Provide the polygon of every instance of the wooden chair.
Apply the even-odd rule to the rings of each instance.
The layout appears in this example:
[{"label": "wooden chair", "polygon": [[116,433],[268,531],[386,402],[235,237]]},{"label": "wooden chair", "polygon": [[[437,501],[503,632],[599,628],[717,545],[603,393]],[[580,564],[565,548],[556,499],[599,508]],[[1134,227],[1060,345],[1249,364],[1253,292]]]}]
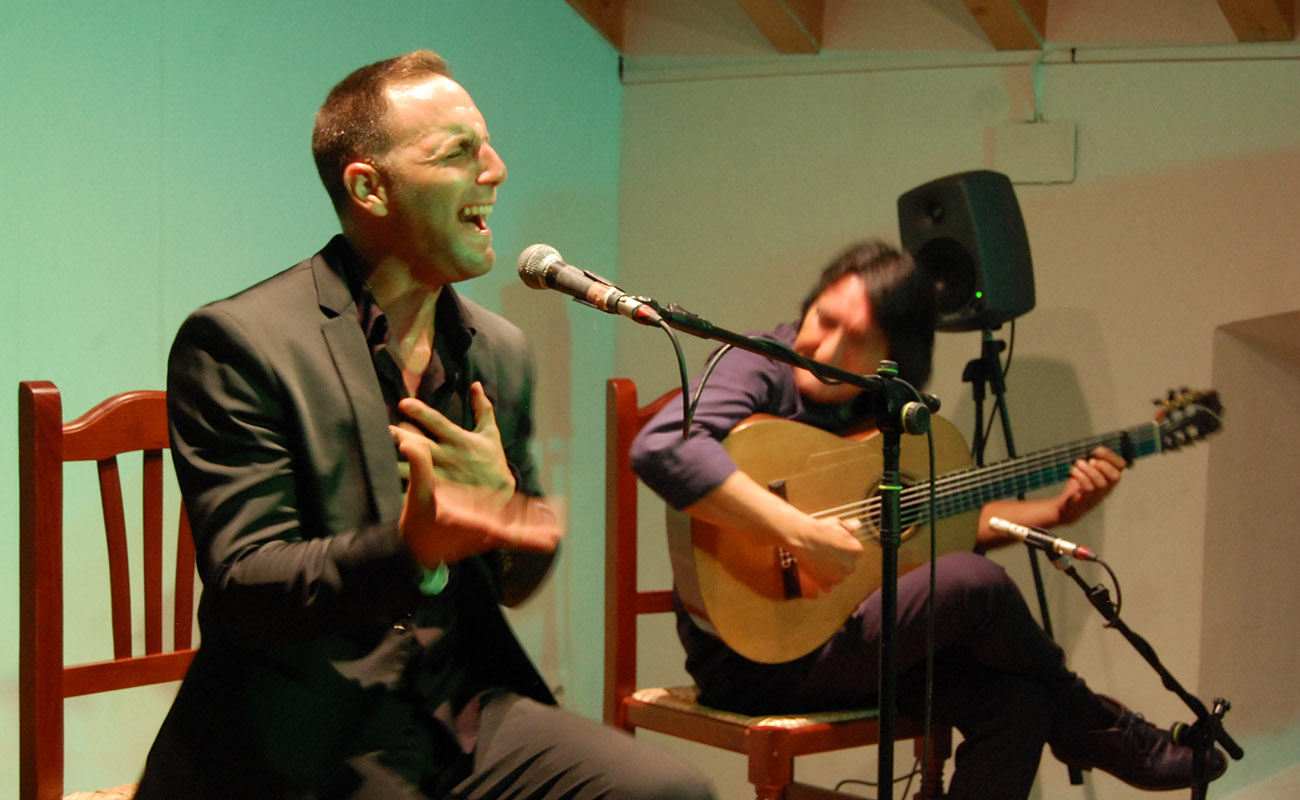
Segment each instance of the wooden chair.
[{"label": "wooden chair", "polygon": [[[169,447],[165,395],[163,391],[134,391],[110,397],[73,421],[64,422],[59,390],[48,381],[29,381],[19,385],[20,546],[20,800],[61,800],[64,789],[64,702],[66,698],[181,679],[193,656],[194,549],[183,508],[175,531],[176,549],[171,647],[164,646],[163,511],[164,451]],[[64,464],[76,461],[96,462],[107,544],[113,653],[110,659],[92,663],[64,664]],[[116,457],[140,451],[142,455],[142,534],[139,542],[128,545],[122,485]],[[143,579],[143,653],[133,653],[133,623],[128,548],[141,548]],[[76,793],[75,798],[131,798],[135,787],[129,784],[100,792]],[[68,548],[90,548],[95,543],[86,531],[68,531]]]},{"label": "wooden chair", "polygon": [[[640,408],[634,383],[624,378],[607,381],[606,430],[606,504],[605,671],[604,722],[631,731],[642,728],[741,753],[748,759],[748,777],[759,800],[847,798],[851,795],[794,782],[794,757],[878,743],[878,709],[871,708],[798,715],[752,717],[699,705],[695,686],[636,688],[637,617],[642,614],[672,613],[671,590],[639,590],[637,578],[637,480],[630,466],[629,449],[635,435],[677,392],[669,393]],[[942,797],[943,766],[951,747],[950,731],[936,727],[932,736],[932,754],[925,758],[923,734],[918,723],[900,718],[896,725],[896,739],[914,738],[916,756],[928,765],[918,796],[927,799]]]}]

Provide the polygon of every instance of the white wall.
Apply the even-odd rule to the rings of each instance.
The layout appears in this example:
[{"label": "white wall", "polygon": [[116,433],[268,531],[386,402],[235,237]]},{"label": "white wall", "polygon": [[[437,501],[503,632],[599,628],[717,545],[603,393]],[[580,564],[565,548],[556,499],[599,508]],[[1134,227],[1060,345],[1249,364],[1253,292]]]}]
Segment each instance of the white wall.
[{"label": "white wall", "polygon": [[[1248,61],[1239,47],[1190,52],[1080,50],[1075,65],[1051,58],[1038,75],[1043,119],[1078,125],[1077,177],[1070,184],[1017,186],[1033,255],[1038,305],[1016,325],[1015,356],[1008,376],[1012,431],[1020,454],[1151,418],[1150,401],[1172,386],[1208,387],[1212,376],[1212,333],[1221,324],[1300,308],[1295,225],[1300,206],[1300,50],[1290,44]],[[682,304],[720,327],[743,332],[794,319],[803,293],[824,263],[848,242],[873,235],[897,241],[896,197],[909,189],[948,173],[993,167],[989,129],[1032,116],[1034,71],[1028,62],[927,68],[913,53],[905,63],[877,53],[844,72],[782,76],[780,66],[730,78],[701,64],[629,74],[624,96],[619,283],[624,290]],[[1202,575],[1205,565],[1207,468],[1216,451],[1212,444],[1138,463],[1102,510],[1072,528],[1068,535],[1102,552],[1122,580],[1125,620],[1150,640],[1175,676],[1204,697],[1245,695],[1279,676],[1257,671],[1244,651],[1237,671],[1202,686]],[[1055,629],[1074,666],[1099,691],[1117,695],[1161,726],[1189,715],[1117,632],[1106,630],[1073,583],[1049,570],[1045,576]],[[1234,766],[1215,790],[1222,797],[1293,766],[1300,741],[1300,709],[1288,709],[1286,729],[1260,730],[1245,711],[1228,715],[1228,728],[1254,757]],[[662,335],[629,326],[618,331],[615,372],[637,379],[647,399],[675,385],[676,365]],[[934,391],[961,430],[972,430],[971,388],[960,381],[962,366],[979,353],[979,333],[943,334],[938,341]],[[1080,794],[1048,755],[1039,779],[1041,797],[1130,797],[1137,793],[1099,773]],[[718,771],[729,797],[744,797],[743,770],[724,757],[686,747],[687,756]],[[875,777],[873,755],[826,767],[822,778]],[[1027,557],[1013,549],[996,555],[1027,581]],[[694,371],[711,345],[684,337]],[[1286,609],[1300,608],[1294,585],[1275,587]],[[1233,416],[1230,395],[1225,437],[1255,421]]]}]

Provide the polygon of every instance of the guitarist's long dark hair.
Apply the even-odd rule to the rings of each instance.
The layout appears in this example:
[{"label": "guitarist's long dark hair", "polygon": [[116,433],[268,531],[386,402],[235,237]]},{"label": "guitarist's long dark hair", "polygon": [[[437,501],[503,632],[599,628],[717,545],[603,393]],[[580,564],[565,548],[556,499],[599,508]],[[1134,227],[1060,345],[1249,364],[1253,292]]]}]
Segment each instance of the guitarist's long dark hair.
[{"label": "guitarist's long dark hair", "polygon": [[934,284],[916,264],[910,255],[878,239],[870,239],[851,246],[838,256],[823,270],[817,283],[803,301],[800,318],[805,317],[814,302],[831,285],[848,274],[859,274],[866,286],[873,317],[889,344],[889,358],[899,364],[899,376],[917,389],[922,388],[930,377],[937,310]]}]

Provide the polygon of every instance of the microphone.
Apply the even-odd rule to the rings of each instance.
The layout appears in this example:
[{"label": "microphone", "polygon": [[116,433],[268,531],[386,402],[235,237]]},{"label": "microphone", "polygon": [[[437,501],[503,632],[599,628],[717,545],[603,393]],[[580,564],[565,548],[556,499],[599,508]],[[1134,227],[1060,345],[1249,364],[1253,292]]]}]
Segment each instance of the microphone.
[{"label": "microphone", "polygon": [[655,309],[643,301],[628,295],[599,276],[566,263],[556,249],[548,245],[537,243],[529,246],[521,253],[518,264],[519,275],[525,284],[535,289],[555,289],[571,296],[584,303],[611,314],[620,314],[642,324],[657,325],[662,319]]},{"label": "microphone", "polygon": [[994,530],[1010,535],[1037,549],[1053,554],[1063,555],[1086,561],[1099,561],[1098,556],[1086,547],[1053,536],[1040,528],[1020,525],[994,516],[988,523]]}]

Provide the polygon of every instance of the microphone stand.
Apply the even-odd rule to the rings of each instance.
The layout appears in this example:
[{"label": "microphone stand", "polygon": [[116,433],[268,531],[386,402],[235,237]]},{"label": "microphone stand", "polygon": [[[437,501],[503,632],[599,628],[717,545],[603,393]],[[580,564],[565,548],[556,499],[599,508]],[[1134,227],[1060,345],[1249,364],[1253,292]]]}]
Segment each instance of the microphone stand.
[{"label": "microphone stand", "polygon": [[[973,448],[976,466],[983,466],[985,449],[987,441],[983,425],[983,404],[986,383],[992,387],[995,404],[999,411],[1002,430],[1008,458],[1015,458],[1017,454],[1011,430],[1009,412],[1005,401],[1006,386],[999,353],[1006,343],[993,339],[991,328],[985,328],[983,332],[980,357],[967,363],[962,376],[963,381],[972,383],[975,426],[973,438]],[[1055,639],[1037,551],[1029,547],[1028,555],[1039,607],[1042,626],[1048,637]],[[1076,767],[1067,767],[1071,785],[1081,785],[1083,781],[1082,771]]]},{"label": "microphone stand", "polygon": [[809,368],[819,379],[840,381],[862,388],[870,395],[869,412],[882,436],[883,469],[879,494],[881,501],[880,545],[882,553],[881,577],[882,611],[881,660],[879,691],[878,793],[879,800],[891,800],[894,768],[893,749],[896,713],[897,607],[898,550],[901,540],[900,498],[901,494],[900,459],[902,433],[923,433],[928,430],[930,412],[937,409],[937,400],[922,395],[923,402],[916,402],[917,391],[896,378],[898,365],[890,361],[882,361],[876,376],[863,376],[804,358],[776,342],[744,336],[719,328],[674,304],[664,307],[649,298],[635,298],[656,310],[665,325],[702,338],[712,339],[798,367]]},{"label": "microphone stand", "polygon": [[1193,747],[1193,768],[1194,780],[1191,797],[1195,800],[1204,800],[1208,790],[1208,755],[1217,741],[1235,761],[1244,758],[1244,751],[1223,728],[1222,719],[1232,705],[1225,699],[1216,697],[1211,711],[1196,697],[1188,692],[1184,688],[1162,663],[1152,645],[1126,625],[1111,602],[1108,590],[1099,584],[1090,586],[1079,576],[1067,556],[1051,553],[1047,556],[1056,568],[1070,576],[1083,591],[1091,603],[1106,621],[1106,626],[1118,630],[1158,674],[1164,686],[1179,697],[1194,713],[1197,721],[1189,726],[1179,723],[1174,725],[1171,731],[1174,742]]}]

